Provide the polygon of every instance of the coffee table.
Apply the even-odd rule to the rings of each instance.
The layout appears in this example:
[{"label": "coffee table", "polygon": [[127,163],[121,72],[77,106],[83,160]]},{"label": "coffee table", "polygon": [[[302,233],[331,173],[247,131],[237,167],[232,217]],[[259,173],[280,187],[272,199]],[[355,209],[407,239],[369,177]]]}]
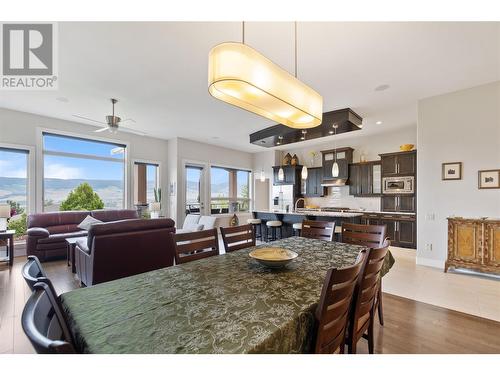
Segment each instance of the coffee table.
[{"label": "coffee table", "polygon": [[13,265],[14,255],[14,238],[15,230],[7,230],[5,231],[1,231],[0,234],[0,239],[6,239],[7,241],[7,257],[4,259],[0,259],[0,261],[7,261],[10,267],[11,266]]},{"label": "coffee table", "polygon": [[71,261],[71,269],[72,273],[76,273],[75,260],[75,250],[76,244],[78,240],[86,240],[87,238],[86,236],[82,236],[80,237],[76,237],[66,238],[67,246],[67,265],[69,266]]}]

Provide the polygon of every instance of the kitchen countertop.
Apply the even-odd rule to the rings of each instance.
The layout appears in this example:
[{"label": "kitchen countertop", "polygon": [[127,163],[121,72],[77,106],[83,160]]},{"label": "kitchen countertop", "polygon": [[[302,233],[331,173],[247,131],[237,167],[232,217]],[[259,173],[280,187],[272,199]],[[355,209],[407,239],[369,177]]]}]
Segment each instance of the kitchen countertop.
[{"label": "kitchen countertop", "polygon": [[309,210],[306,209],[298,211],[291,211],[287,212],[283,210],[254,210],[255,212],[268,213],[280,214],[299,215],[324,216],[335,217],[358,217],[364,214],[375,214],[398,215],[404,215],[415,216],[415,213],[411,212],[394,212],[374,211],[362,210],[356,211],[354,210],[346,212],[323,211],[319,210]]},{"label": "kitchen countertop", "polygon": [[307,215],[335,217],[358,217],[363,215],[362,213],[352,212],[340,212],[318,211],[307,210],[301,211],[290,211],[288,212],[280,210],[255,210],[254,212],[266,213],[275,214],[300,215],[302,216]]}]

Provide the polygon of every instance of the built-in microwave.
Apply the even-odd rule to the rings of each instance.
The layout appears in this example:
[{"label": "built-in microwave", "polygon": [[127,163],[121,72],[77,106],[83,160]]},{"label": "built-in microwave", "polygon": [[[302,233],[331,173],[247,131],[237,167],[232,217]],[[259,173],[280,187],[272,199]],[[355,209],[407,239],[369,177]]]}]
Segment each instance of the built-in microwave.
[{"label": "built-in microwave", "polygon": [[382,180],[382,190],[383,194],[414,194],[414,176],[406,176],[404,177],[384,177]]}]

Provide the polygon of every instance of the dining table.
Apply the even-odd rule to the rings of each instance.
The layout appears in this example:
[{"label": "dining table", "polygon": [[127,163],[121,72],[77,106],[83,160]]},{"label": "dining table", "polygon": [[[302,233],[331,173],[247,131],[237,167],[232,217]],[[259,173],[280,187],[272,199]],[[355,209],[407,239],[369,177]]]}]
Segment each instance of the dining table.
[{"label": "dining table", "polygon": [[[84,353],[309,353],[314,349],[315,310],[319,301],[322,287],[327,270],[353,265],[363,247],[356,245],[299,237],[290,237],[269,243],[140,274],[64,293],[60,297],[77,350]],[[263,247],[276,247],[288,249],[297,253],[298,257],[281,269],[270,269],[248,256],[251,251]],[[382,269],[382,275],[386,274],[395,262],[389,251]]]}]

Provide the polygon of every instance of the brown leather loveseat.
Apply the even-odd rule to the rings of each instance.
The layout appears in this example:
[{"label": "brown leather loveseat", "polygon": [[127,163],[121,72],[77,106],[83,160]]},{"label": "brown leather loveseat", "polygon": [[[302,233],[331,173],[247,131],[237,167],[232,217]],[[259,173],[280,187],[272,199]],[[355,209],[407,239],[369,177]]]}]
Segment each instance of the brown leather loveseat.
[{"label": "brown leather loveseat", "polygon": [[138,219],[134,220],[119,221],[95,225],[90,228],[87,239],[77,241],[75,252],[75,263],[77,273],[82,283],[88,286],[157,269],[172,266],[174,261],[174,251],[170,233],[175,233],[175,222],[170,219],[156,219],[146,220]]},{"label": "brown leather loveseat", "polygon": [[67,211],[44,213],[32,214],[28,216],[27,245],[27,255],[35,255],[42,261],[54,258],[65,256],[67,251],[66,238],[75,237],[86,236],[87,232],[80,229],[78,225],[89,215],[104,222],[138,218],[137,210],[123,210],[105,210],[83,211]]}]

